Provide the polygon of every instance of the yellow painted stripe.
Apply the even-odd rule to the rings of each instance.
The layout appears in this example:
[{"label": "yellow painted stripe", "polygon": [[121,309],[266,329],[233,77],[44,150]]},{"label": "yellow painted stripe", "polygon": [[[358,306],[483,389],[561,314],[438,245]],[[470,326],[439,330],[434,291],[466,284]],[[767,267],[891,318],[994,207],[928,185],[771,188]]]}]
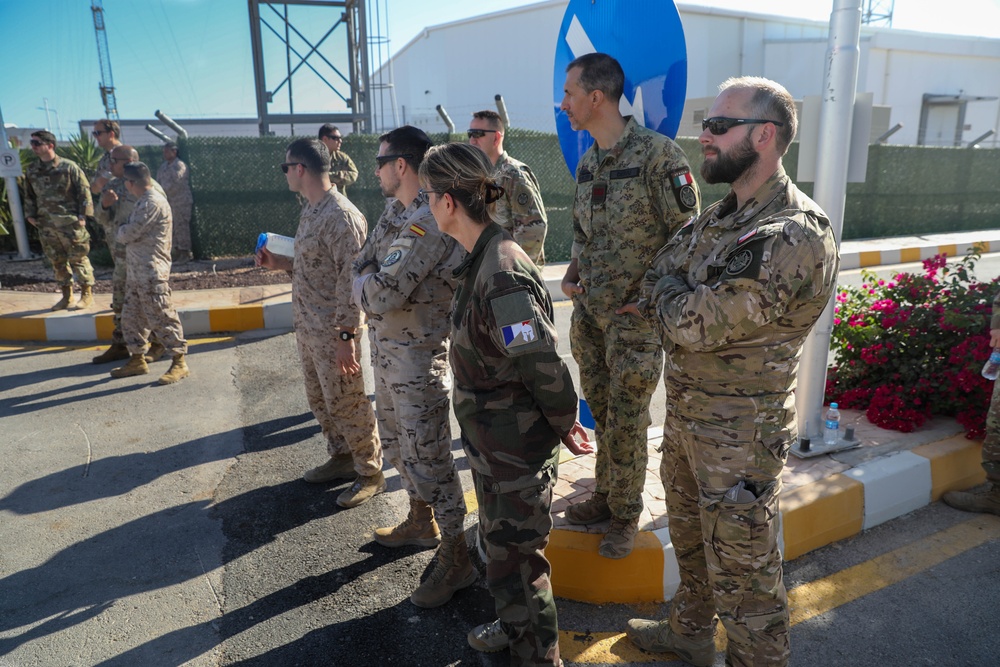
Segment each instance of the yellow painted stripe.
[{"label": "yellow painted stripe", "polygon": [[0,318],[0,340],[27,340],[25,341],[36,340],[42,341],[47,340],[45,324],[45,320],[41,318]]},{"label": "yellow painted stripe", "polygon": [[95,318],[95,324],[97,339],[100,340],[111,340],[114,330],[114,315],[97,315]]},{"label": "yellow painted stripe", "polygon": [[861,532],[864,518],[864,487],[862,483],[845,475],[837,474],[789,491],[781,496],[781,504],[785,559],[790,560],[815,549],[846,538]]},{"label": "yellow painted stripe", "polygon": [[952,244],[950,245],[946,245],[938,246],[938,254],[944,254],[951,258],[955,258],[958,252],[956,244]]},{"label": "yellow painted stripe", "polygon": [[921,261],[921,248],[904,248],[900,250],[900,263],[904,263],[917,262]]},{"label": "yellow painted stripe", "polygon": [[213,332],[230,331],[244,331],[264,328],[264,321],[263,306],[237,306],[225,308],[213,308],[209,310],[210,327]]},{"label": "yellow painted stripe", "polygon": [[985,482],[985,472],[981,465],[981,442],[968,440],[960,435],[948,439],[916,447],[911,451],[930,460],[932,478],[931,501],[937,501],[946,491],[967,489]]},{"label": "yellow painted stripe", "polygon": [[[85,344],[83,345],[61,345],[57,346],[47,345],[0,345],[0,351],[19,351],[48,352],[55,352],[75,350],[102,350],[107,347],[105,344]],[[231,336],[215,336],[213,337],[201,337],[188,340],[188,346],[192,347],[200,345],[235,341],[237,337]]]},{"label": "yellow painted stripe", "polygon": [[628,557],[618,560],[604,558],[597,553],[603,534],[577,532],[561,529],[552,531],[546,555],[552,566],[552,585],[555,595],[584,602],[604,603],[608,602],[631,603],[663,599],[664,548],[652,532],[642,531],[637,533],[633,551]]},{"label": "yellow painted stripe", "polygon": [[881,251],[863,251],[859,253],[859,263],[860,267],[864,267],[877,266],[881,265]]}]

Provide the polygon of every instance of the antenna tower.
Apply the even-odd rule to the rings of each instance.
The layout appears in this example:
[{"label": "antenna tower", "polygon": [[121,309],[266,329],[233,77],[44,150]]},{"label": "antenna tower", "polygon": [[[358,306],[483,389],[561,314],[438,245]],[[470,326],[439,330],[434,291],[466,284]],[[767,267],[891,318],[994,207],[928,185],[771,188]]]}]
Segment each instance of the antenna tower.
[{"label": "antenna tower", "polygon": [[92,0],[91,10],[92,10],[102,80],[99,86],[103,105],[105,109],[107,118],[115,120],[119,119],[109,53],[102,0]]},{"label": "antenna tower", "polygon": [[864,0],[862,12],[862,24],[867,25],[877,25],[891,28],[894,5],[894,0]]}]

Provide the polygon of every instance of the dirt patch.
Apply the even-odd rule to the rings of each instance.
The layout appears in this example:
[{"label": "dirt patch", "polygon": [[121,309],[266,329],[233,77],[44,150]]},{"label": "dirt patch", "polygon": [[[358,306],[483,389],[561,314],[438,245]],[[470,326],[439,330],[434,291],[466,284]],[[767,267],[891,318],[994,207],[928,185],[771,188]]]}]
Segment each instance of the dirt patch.
[{"label": "dirt patch", "polygon": [[[174,264],[171,272],[170,283],[172,290],[191,290],[257,286],[261,285],[290,283],[290,276],[283,271],[272,271],[254,266],[252,256],[242,257],[219,258],[210,260],[194,260],[184,264]],[[41,258],[23,261],[9,254],[0,256],[0,289],[37,292],[59,292],[52,269]],[[95,267],[95,281],[94,289],[95,293],[111,293],[112,269]]]}]

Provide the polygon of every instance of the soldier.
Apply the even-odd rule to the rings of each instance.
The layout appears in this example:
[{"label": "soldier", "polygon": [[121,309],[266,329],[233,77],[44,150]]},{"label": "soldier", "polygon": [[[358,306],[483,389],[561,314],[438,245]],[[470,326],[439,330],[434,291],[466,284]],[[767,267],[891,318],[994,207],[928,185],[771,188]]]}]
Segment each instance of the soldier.
[{"label": "soldier", "polygon": [[660,376],[663,352],[654,331],[642,318],[624,311],[624,305],[638,298],[640,282],[654,255],[682,224],[699,211],[699,195],[683,151],[668,138],[640,125],[634,118],[623,118],[618,110],[625,78],[619,63],[606,54],[592,53],[573,60],[568,67],[562,106],[574,130],[588,130],[596,141],[579,161],[574,209],[574,242],[570,262],[562,282],[562,291],[574,301],[571,329],[572,352],[579,365],[581,388],[595,419],[597,440],[596,491],[588,500],[567,507],[566,518],[572,524],[588,524],[610,519],[610,526],[599,547],[600,556],[623,559],[632,551],[641,511],[647,459],[647,428],[650,424],[649,403]]},{"label": "soldier", "polygon": [[[91,192],[95,195],[100,195],[113,177],[113,171],[111,167],[111,152],[118,146],[122,145],[120,125],[116,120],[102,119],[95,122],[91,133],[104,152],[98,163],[95,173],[90,185]],[[107,240],[109,246],[115,241],[112,237]]]},{"label": "soldier", "polygon": [[[97,218],[104,230],[114,265],[112,277],[112,306],[114,327],[111,344],[106,351],[91,360],[95,365],[130,358],[122,331],[121,316],[126,291],[127,262],[125,245],[116,241],[118,229],[126,223],[137,201],[136,197],[127,191],[124,176],[124,164],[140,160],[137,151],[131,146],[120,144],[110,151],[109,165],[112,178],[101,193],[97,207]],[[161,358],[166,351],[158,340],[151,338],[149,350],[145,357],[148,364]],[[162,197],[166,196],[159,184],[154,180],[151,185]]]},{"label": "soldier", "polygon": [[145,357],[150,333],[155,335],[172,357],[172,363],[167,372],[157,380],[162,385],[175,383],[190,375],[185,358],[187,346],[180,321],[172,304],[169,283],[170,268],[171,212],[168,201],[154,186],[148,166],[141,162],[130,162],[123,167],[126,192],[137,200],[127,222],[118,229],[115,240],[126,247],[127,281],[121,319],[123,334],[130,356],[127,364],[110,372],[112,377],[119,378],[148,374],[148,367]]},{"label": "soldier", "polygon": [[457,590],[471,585],[478,576],[469,559],[462,527],[466,511],[462,488],[452,454],[449,409],[450,379],[447,366],[450,328],[449,315],[455,284],[453,273],[466,255],[453,238],[440,233],[429,208],[427,195],[419,191],[418,168],[432,142],[422,130],[406,125],[381,136],[375,173],[388,204],[377,225],[355,261],[353,297],[367,316],[375,371],[377,420],[384,453],[399,473],[410,502],[409,515],[399,526],[376,529],[375,540],[386,547],[435,546],[440,542],[435,570],[411,595],[411,603],[424,608],[437,607],[449,601]]},{"label": "soldier", "polygon": [[795,134],[797,121],[793,99],[780,84],[756,76],[724,81],[699,135],[705,159],[700,173],[707,183],[731,183],[731,192],[678,232],[658,255],[643,281],[642,300],[629,311],[640,313],[659,328],[666,351],[667,414],[660,474],[666,493],[669,529],[682,578],[667,619],[659,621],[629,620],[627,636],[644,651],[672,651],[691,664],[706,667],[715,663],[715,615],[720,618],[728,634],[727,666],[787,665],[789,654],[789,619],[778,533],[780,474],[797,433],[793,393],[802,344],[829,302],[840,269],[837,243],[827,215],[788,179],[781,160]]},{"label": "soldier", "polygon": [[32,133],[30,143],[32,150],[38,159],[29,163],[23,182],[22,200],[26,219],[37,228],[43,251],[54,270],[55,276],[61,287],[62,297],[50,310],[55,311],[69,308],[72,297],[74,277],[81,287],[81,297],[72,309],[84,309],[93,305],[92,287],[94,283],[94,273],[88,257],[90,246],[90,235],[86,227],[86,218],[94,215],[94,209],[88,179],[80,167],[70,160],[59,157],[55,152],[55,135],[42,129]]},{"label": "soldier", "polygon": [[290,190],[305,198],[294,243],[294,258],[285,258],[262,249],[255,259],[260,266],[292,272],[293,323],[304,375],[307,400],[327,440],[329,461],[304,473],[305,482],[318,483],[355,477],[353,484],[337,498],[337,505],[348,508],[360,505],[385,489],[386,485],[382,470],[382,453],[373,410],[365,390],[360,364],[360,349],[354,338],[362,320],[360,310],[351,301],[351,265],[366,238],[367,223],[360,211],[333,187],[329,179],[329,152],[318,139],[304,138],[290,143],[282,167]]},{"label": "soldier", "polygon": [[561,441],[576,455],[594,451],[576,417],[578,400],[568,368],[558,354],[551,299],[540,272],[513,238],[493,221],[494,204],[503,194],[491,176],[493,169],[482,151],[458,143],[432,148],[420,170],[421,181],[429,194],[430,206],[441,230],[456,239],[470,253],[458,270],[460,282],[453,302],[451,364],[455,377],[454,409],[462,430],[462,443],[474,475],[487,563],[487,581],[499,618],[470,631],[467,641],[479,651],[492,652],[510,647],[510,665],[560,665],[556,609],[550,583],[550,566],[543,553],[552,527],[551,504]]},{"label": "soldier", "polygon": [[318,137],[328,149],[331,158],[330,175],[331,182],[337,186],[339,191],[346,196],[346,188],[356,182],[359,172],[349,155],[341,150],[343,136],[337,127],[328,123],[320,127]]},{"label": "soldier", "polygon": [[528,166],[510,157],[503,149],[504,131],[502,119],[496,111],[485,110],[472,113],[473,119],[467,132],[470,144],[484,151],[494,167],[494,177],[505,192],[495,207],[499,223],[525,251],[535,264],[540,267],[544,264],[544,242],[547,230],[547,217],[538,182]]},{"label": "soldier", "polygon": [[190,228],[193,200],[189,179],[189,171],[185,162],[178,158],[177,144],[168,141],[162,148],[163,161],[157,170],[157,178],[166,194],[173,216],[172,258],[181,265],[193,259]]}]

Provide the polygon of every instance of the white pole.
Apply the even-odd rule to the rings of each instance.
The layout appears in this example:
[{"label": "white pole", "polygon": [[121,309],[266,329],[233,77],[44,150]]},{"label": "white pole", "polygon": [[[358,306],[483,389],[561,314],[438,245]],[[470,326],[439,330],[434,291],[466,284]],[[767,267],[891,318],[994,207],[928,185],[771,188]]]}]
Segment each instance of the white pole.
[{"label": "white pole", "polygon": [[[5,183],[8,203],[12,216],[19,259],[31,259],[21,200],[16,178],[12,177],[5,177]],[[7,148],[9,144],[1,109],[0,110],[0,146]]]},{"label": "white pole", "polygon": [[[834,0],[826,55],[822,105],[820,114],[815,187],[813,198],[829,216],[839,248],[842,235],[851,134],[860,56],[861,0]],[[805,343],[799,370],[796,405],[800,434],[816,438],[821,432],[821,418],[832,329],[834,296]]]}]

